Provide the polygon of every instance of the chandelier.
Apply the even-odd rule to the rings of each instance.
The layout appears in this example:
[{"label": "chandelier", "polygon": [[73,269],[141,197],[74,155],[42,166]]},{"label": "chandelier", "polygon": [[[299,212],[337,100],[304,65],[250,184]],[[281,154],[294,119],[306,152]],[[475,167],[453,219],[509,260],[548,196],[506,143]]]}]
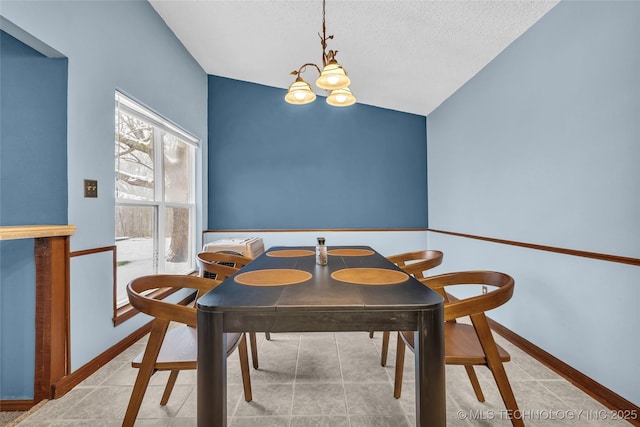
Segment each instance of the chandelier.
[{"label": "chandelier", "polygon": [[336,60],[337,50],[329,50],[327,53],[327,40],[333,39],[334,35],[326,36],[325,8],[325,0],[323,0],[322,19],[322,33],[320,36],[322,48],[322,63],[323,67],[322,72],[317,64],[311,63],[303,64],[298,70],[294,70],[290,74],[296,76],[296,80],[290,85],[284,100],[290,104],[301,105],[312,102],[316,99],[316,95],[311,89],[310,85],[302,79],[301,75],[309,66],[314,68],[320,73],[315,85],[330,92],[326,99],[327,104],[340,107],[352,105],[356,102],[356,98],[351,92],[349,88],[350,80],[345,70]]}]

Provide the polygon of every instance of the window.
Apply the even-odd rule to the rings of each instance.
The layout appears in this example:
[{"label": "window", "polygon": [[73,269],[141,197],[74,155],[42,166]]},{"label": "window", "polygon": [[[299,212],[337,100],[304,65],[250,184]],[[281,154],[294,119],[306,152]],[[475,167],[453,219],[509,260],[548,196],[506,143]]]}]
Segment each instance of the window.
[{"label": "window", "polygon": [[115,224],[115,235],[117,250],[116,284],[114,309],[119,309],[128,305],[126,286],[128,282],[139,276],[153,274],[187,274],[194,271],[195,219],[194,189],[195,185],[195,150],[198,140],[149,110],[116,91],[115,130],[115,173],[116,177],[115,194],[116,201]]}]

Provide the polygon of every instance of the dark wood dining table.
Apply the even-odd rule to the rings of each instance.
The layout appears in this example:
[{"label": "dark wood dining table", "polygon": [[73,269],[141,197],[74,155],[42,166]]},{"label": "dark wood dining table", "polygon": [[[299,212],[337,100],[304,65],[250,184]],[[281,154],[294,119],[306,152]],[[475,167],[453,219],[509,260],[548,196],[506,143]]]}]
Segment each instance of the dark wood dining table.
[{"label": "dark wood dining table", "polygon": [[197,422],[199,427],[222,427],[227,425],[226,358],[225,332],[318,332],[406,330],[415,330],[416,425],[445,427],[446,423],[443,325],[443,300],[438,294],[403,272],[379,253],[367,246],[329,247],[328,265],[316,265],[314,247],[280,247],[271,248],[197,301],[198,321]]}]

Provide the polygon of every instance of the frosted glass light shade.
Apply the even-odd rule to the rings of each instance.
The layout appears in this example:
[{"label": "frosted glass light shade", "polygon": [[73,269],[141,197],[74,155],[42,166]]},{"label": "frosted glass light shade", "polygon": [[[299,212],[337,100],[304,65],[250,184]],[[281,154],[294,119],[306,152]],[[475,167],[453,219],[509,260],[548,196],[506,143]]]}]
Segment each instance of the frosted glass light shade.
[{"label": "frosted glass light shade", "polygon": [[340,89],[349,86],[350,82],[349,78],[340,64],[333,60],[326,65],[323,69],[320,76],[316,81],[316,85],[320,88],[328,90]]},{"label": "frosted glass light shade", "polygon": [[299,77],[297,77],[296,81],[291,84],[285,96],[285,101],[291,104],[300,105],[306,104],[312,102],[316,99],[316,95],[311,89],[310,85],[303,80]]},{"label": "frosted glass light shade", "polygon": [[348,87],[339,89],[333,90],[327,98],[326,101],[330,105],[339,107],[348,106],[353,104],[357,101],[354,95],[353,95]]}]

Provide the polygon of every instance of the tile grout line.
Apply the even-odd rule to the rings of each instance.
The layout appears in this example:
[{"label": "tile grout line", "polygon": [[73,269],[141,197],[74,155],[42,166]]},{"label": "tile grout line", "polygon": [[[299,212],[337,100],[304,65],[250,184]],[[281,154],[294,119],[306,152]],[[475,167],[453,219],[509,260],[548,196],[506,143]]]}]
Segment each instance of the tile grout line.
[{"label": "tile grout line", "polygon": [[336,352],[338,357],[339,368],[340,368],[341,383],[343,391],[344,400],[348,427],[351,427],[351,419],[350,415],[348,402],[346,394],[346,387],[344,379],[344,375],[341,356],[340,352],[340,348],[337,336],[335,332],[333,334],[336,348]]},{"label": "tile grout line", "polygon": [[296,360],[294,372],[294,376],[292,386],[292,391],[291,404],[289,410],[289,416],[287,422],[287,426],[290,427],[292,422],[293,412],[293,407],[295,399],[295,393],[297,381],[298,368],[300,357],[302,342],[302,334],[298,334],[298,343],[296,355]]}]

